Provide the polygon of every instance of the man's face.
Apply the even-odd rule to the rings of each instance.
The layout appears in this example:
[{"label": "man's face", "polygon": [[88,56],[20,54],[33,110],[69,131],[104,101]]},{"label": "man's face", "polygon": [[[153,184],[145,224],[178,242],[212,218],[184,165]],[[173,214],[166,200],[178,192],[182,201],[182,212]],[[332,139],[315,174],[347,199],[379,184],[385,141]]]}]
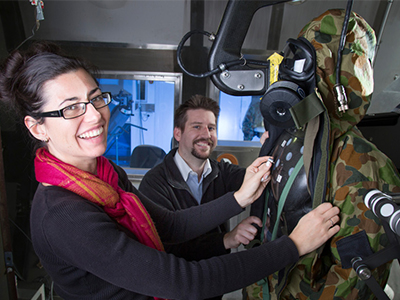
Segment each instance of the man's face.
[{"label": "man's face", "polygon": [[205,109],[187,110],[187,122],[186,120],[184,131],[179,128],[174,128],[174,137],[179,143],[179,154],[187,161],[194,157],[201,160],[206,160],[215,148],[217,143],[216,118],[212,112]]}]

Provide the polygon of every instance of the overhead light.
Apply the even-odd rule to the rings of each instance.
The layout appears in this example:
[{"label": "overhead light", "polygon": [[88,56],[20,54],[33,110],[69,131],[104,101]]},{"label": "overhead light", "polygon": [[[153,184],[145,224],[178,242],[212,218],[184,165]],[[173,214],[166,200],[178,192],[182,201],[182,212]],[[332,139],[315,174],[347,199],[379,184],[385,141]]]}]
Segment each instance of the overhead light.
[{"label": "overhead light", "polygon": [[288,4],[297,5],[304,3],[306,0],[293,0],[289,2],[287,2]]}]

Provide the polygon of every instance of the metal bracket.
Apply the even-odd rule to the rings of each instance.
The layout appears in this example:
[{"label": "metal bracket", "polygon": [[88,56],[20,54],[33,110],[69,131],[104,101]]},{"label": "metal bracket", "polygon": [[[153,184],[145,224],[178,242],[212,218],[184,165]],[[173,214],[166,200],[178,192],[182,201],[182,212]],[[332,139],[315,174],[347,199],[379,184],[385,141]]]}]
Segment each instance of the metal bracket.
[{"label": "metal bracket", "polygon": [[4,258],[6,270],[6,274],[7,273],[13,272],[14,269],[13,256],[12,252],[4,252]]},{"label": "metal bracket", "polygon": [[259,70],[235,70],[229,71],[225,70],[220,75],[220,80],[228,87],[234,90],[239,91],[261,91],[266,88],[266,83],[265,76],[263,72]]}]

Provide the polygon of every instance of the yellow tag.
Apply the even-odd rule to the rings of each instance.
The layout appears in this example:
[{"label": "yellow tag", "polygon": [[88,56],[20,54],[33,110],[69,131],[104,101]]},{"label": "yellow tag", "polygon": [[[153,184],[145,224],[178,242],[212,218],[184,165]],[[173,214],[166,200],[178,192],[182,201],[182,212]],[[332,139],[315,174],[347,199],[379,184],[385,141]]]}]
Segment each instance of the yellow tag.
[{"label": "yellow tag", "polygon": [[271,55],[268,59],[270,62],[270,79],[269,86],[278,80],[279,66],[283,59],[283,56],[275,52],[275,53]]}]

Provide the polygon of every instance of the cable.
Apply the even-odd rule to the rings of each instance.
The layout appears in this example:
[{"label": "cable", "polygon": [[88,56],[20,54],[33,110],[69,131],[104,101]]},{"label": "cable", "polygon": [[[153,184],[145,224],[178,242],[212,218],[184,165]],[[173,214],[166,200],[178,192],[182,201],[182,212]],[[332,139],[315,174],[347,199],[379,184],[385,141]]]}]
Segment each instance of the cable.
[{"label": "cable", "polygon": [[[39,24],[38,20],[35,25],[33,27],[31,31],[32,32],[31,36],[28,37],[17,46],[15,50],[18,50],[24,43],[30,39],[35,36],[35,32],[38,31],[39,27],[40,22]],[[36,31],[35,29],[36,27]]]},{"label": "cable", "polygon": [[30,39],[35,36],[35,32],[39,30],[41,20],[44,20],[43,12],[43,8],[44,4],[43,1],[40,1],[36,2],[31,0],[31,4],[35,6],[35,17],[36,21],[34,26],[33,27],[31,32],[32,32],[31,36],[28,37],[17,46],[15,50],[18,50],[24,43]]},{"label": "cable", "polygon": [[345,17],[344,20],[341,34],[339,47],[337,56],[336,75],[336,84],[340,84],[340,67],[342,59],[342,54],[344,47],[346,38],[346,34],[350,15],[352,9],[353,1],[354,0],[348,0]]},{"label": "cable", "polygon": [[350,15],[353,3],[353,0],[348,0],[347,5],[346,11],[342,28],[339,45],[337,56],[336,73],[336,82],[332,90],[337,108],[339,113],[340,114],[344,112],[348,109],[348,101],[346,93],[344,86],[340,82],[340,73],[342,58],[342,53],[345,45],[347,29]]},{"label": "cable", "polygon": [[10,219],[9,221],[28,239],[28,242],[29,240],[31,244],[32,242],[32,241],[28,235],[12,220]]},{"label": "cable", "polygon": [[181,56],[182,49],[186,41],[194,34],[202,34],[208,36],[209,38],[212,37],[212,34],[208,32],[204,31],[197,30],[193,30],[184,35],[177,48],[177,60],[178,64],[186,74],[193,77],[200,78],[208,77],[217,73],[222,72],[227,68],[236,65],[240,64],[243,62],[241,60],[233,61],[221,64],[216,68],[213,70],[203,73],[199,74],[195,74],[190,72],[184,67]]},{"label": "cable", "polygon": [[256,65],[260,66],[269,67],[269,63],[267,62],[252,60],[247,60],[242,57],[235,61],[225,62],[227,63],[222,63],[216,68],[210,71],[204,73],[196,74],[190,72],[185,68],[183,64],[181,55],[182,49],[185,43],[192,35],[197,34],[202,34],[207,36],[211,40],[215,39],[214,35],[208,32],[199,30],[193,30],[184,35],[177,48],[177,60],[178,64],[185,73],[190,76],[197,78],[202,78],[210,76],[224,71],[230,67],[241,64],[249,66],[250,65]]}]

